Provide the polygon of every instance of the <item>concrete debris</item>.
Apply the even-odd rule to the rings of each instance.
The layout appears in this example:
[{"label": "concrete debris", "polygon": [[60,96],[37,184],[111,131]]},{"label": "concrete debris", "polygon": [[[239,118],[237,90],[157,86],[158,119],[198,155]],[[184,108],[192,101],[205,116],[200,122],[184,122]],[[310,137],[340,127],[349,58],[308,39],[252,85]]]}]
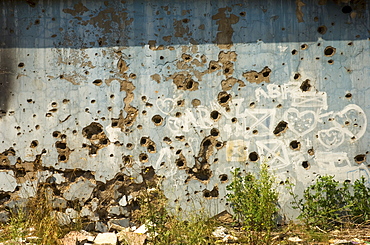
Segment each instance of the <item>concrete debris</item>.
[{"label": "concrete debris", "polygon": [[88,180],[83,178],[81,178],[76,182],[72,183],[67,190],[67,191],[64,192],[63,197],[67,200],[71,201],[75,200],[79,200],[81,204],[84,204],[86,200],[90,198],[93,191],[96,185]]},{"label": "concrete debris", "polygon": [[96,237],[94,241],[94,244],[107,245],[116,245],[117,243],[117,235],[114,233],[99,233]]},{"label": "concrete debris", "polygon": [[17,186],[18,185],[16,180],[14,177],[14,172],[10,170],[0,170],[0,191],[7,192],[14,192]]},{"label": "concrete debris", "polygon": [[212,232],[212,235],[217,238],[222,238],[222,241],[225,242],[229,242],[238,240],[238,238],[229,234],[228,235],[228,230],[224,227],[222,226],[220,226],[216,228],[215,231]]},{"label": "concrete debris", "polygon": [[103,232],[108,232],[108,230],[109,230],[107,225],[102,222],[96,222],[95,227],[95,231],[105,233]]},{"label": "concrete debris", "polygon": [[128,232],[122,231],[117,234],[118,240],[120,243],[134,245],[141,245],[145,244],[146,238],[147,240],[147,235],[143,234],[136,233],[132,232]]},{"label": "concrete debris", "polygon": [[70,224],[71,222],[71,221],[70,217],[66,214],[62,212],[54,211],[50,214],[57,219],[59,225],[61,226],[65,226]]},{"label": "concrete debris", "polygon": [[290,237],[286,240],[293,242],[302,242],[303,240],[298,237]]},{"label": "concrete debris", "polygon": [[[90,241],[93,241],[95,237],[85,231],[77,232],[79,231],[72,231],[67,234],[61,239],[61,243],[64,245],[73,245],[80,244],[85,242]],[[92,237],[92,240],[91,239],[90,237],[90,240],[88,236]]]},{"label": "concrete debris", "polygon": [[147,226],[144,224],[142,225],[133,232],[136,233],[145,234],[148,230]]},{"label": "concrete debris", "polygon": [[128,218],[123,218],[119,219],[112,219],[107,223],[112,224],[118,225],[122,227],[128,227],[130,226],[130,222]]}]

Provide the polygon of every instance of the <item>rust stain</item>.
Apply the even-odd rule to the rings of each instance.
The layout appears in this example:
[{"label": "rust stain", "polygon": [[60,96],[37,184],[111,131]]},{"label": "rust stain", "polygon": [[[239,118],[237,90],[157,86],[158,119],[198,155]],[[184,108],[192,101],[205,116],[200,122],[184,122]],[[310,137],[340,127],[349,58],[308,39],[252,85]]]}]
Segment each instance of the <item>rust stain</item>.
[{"label": "rust stain", "polygon": [[229,49],[233,43],[232,42],[232,36],[234,32],[232,25],[237,23],[239,21],[239,17],[233,14],[228,15],[227,17],[226,11],[231,12],[231,8],[229,7],[224,7],[226,8],[221,8],[217,11],[219,12],[213,16],[212,17],[213,20],[216,20],[216,24],[218,25],[218,31],[215,42],[220,48]]},{"label": "rust stain", "polygon": [[70,14],[74,16],[79,15],[77,14],[81,15],[89,10],[88,8],[81,3],[78,3],[74,5],[74,9],[63,9],[63,12],[66,13]]},{"label": "rust stain", "polygon": [[302,11],[302,7],[306,5],[305,4],[302,0],[296,0],[296,15],[299,23],[300,22],[304,22],[303,17],[304,15]]}]

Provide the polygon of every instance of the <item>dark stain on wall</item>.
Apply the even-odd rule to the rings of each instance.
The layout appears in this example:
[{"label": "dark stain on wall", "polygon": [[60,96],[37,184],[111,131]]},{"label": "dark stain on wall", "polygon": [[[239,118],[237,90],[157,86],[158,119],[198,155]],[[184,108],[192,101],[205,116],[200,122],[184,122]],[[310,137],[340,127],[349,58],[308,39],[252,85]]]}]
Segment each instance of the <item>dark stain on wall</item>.
[{"label": "dark stain on wall", "polygon": [[16,68],[17,69],[24,69],[25,64],[21,62],[18,64],[18,68],[13,57],[14,53],[13,51],[4,49],[0,54],[0,118],[6,114],[9,108],[9,101],[12,95],[12,88],[15,81]]}]

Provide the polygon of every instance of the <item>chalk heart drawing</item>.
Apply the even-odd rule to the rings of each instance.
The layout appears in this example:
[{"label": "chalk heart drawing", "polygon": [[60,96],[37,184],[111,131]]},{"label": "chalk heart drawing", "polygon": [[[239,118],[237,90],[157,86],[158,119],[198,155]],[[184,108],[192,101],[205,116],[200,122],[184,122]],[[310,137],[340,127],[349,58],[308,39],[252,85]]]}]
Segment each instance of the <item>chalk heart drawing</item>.
[{"label": "chalk heart drawing", "polygon": [[316,127],[317,121],[317,117],[315,112],[313,111],[307,111],[301,112],[294,108],[289,108],[284,114],[284,120],[288,121],[288,126],[290,130],[291,130],[296,134],[300,136],[306,135],[308,133],[312,131]]},{"label": "chalk heart drawing", "polygon": [[358,139],[362,137],[366,131],[367,121],[366,115],[364,111],[359,106],[354,104],[351,104],[346,106],[343,110],[335,114],[334,118],[335,120],[331,121],[338,127],[339,127],[343,128],[343,132],[349,136],[351,137],[354,136]]},{"label": "chalk heart drawing", "polygon": [[333,149],[339,146],[343,143],[344,139],[344,135],[341,129],[335,128],[330,128],[330,129],[318,131],[318,139],[321,144],[327,148],[332,149]]},{"label": "chalk heart drawing", "polygon": [[175,105],[175,103],[174,99],[168,98],[163,99],[159,98],[161,99],[157,99],[156,104],[158,109],[163,113],[167,115],[171,113],[174,109]]}]

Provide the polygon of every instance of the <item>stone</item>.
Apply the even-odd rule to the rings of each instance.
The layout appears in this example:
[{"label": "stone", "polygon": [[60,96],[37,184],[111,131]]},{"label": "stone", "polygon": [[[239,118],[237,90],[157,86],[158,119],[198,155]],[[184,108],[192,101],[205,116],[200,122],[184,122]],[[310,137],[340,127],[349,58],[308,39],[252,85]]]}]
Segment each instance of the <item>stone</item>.
[{"label": "stone", "polygon": [[79,244],[85,241],[88,241],[88,239],[86,235],[80,232],[76,231],[72,231],[67,234],[60,240],[63,245],[74,245]]},{"label": "stone", "polygon": [[75,219],[79,217],[79,213],[75,210],[71,208],[67,208],[65,211],[65,212],[70,218],[71,219]]},{"label": "stone", "polygon": [[119,206],[112,206],[110,207],[109,207],[108,211],[110,215],[115,216],[113,215],[118,216],[120,215],[122,210],[120,209],[123,209]]},{"label": "stone", "polygon": [[119,204],[119,205],[124,206],[125,206],[129,203],[127,203],[126,195],[125,195],[120,199]]},{"label": "stone", "polygon": [[92,216],[93,214],[93,213],[89,208],[84,206],[84,208],[83,206],[80,213],[81,217],[85,217]]},{"label": "stone", "polygon": [[70,217],[66,214],[62,212],[54,211],[50,214],[57,219],[59,225],[61,226],[65,226],[70,224],[71,222],[71,221]]},{"label": "stone", "polygon": [[62,210],[66,209],[67,205],[67,201],[63,198],[57,197],[52,200],[52,205],[54,209]]},{"label": "stone", "polygon": [[118,240],[117,237],[118,236],[114,233],[99,233],[96,237],[94,241],[94,244],[107,245],[116,245]]},{"label": "stone", "polygon": [[147,235],[138,233],[121,231],[117,234],[118,240],[120,243],[134,245],[141,245],[145,244],[146,238],[147,240]]},{"label": "stone", "polygon": [[95,227],[95,231],[100,232],[102,232],[103,233],[108,231],[108,226],[102,222],[98,222],[100,221],[96,222]]},{"label": "stone", "polygon": [[0,223],[7,223],[9,220],[9,213],[5,211],[0,211]]},{"label": "stone", "polygon": [[110,219],[109,223],[110,221],[113,224],[118,225],[122,227],[128,227],[130,226],[130,222],[128,218],[123,218],[119,219]]},{"label": "stone", "polygon": [[0,170],[0,191],[7,192],[14,192],[18,184],[14,176],[14,172],[10,170]]},{"label": "stone", "polygon": [[87,179],[81,177],[75,182],[71,184],[63,194],[63,197],[67,200],[71,201],[75,200],[79,200],[82,204],[91,197],[91,195],[96,185]]}]

